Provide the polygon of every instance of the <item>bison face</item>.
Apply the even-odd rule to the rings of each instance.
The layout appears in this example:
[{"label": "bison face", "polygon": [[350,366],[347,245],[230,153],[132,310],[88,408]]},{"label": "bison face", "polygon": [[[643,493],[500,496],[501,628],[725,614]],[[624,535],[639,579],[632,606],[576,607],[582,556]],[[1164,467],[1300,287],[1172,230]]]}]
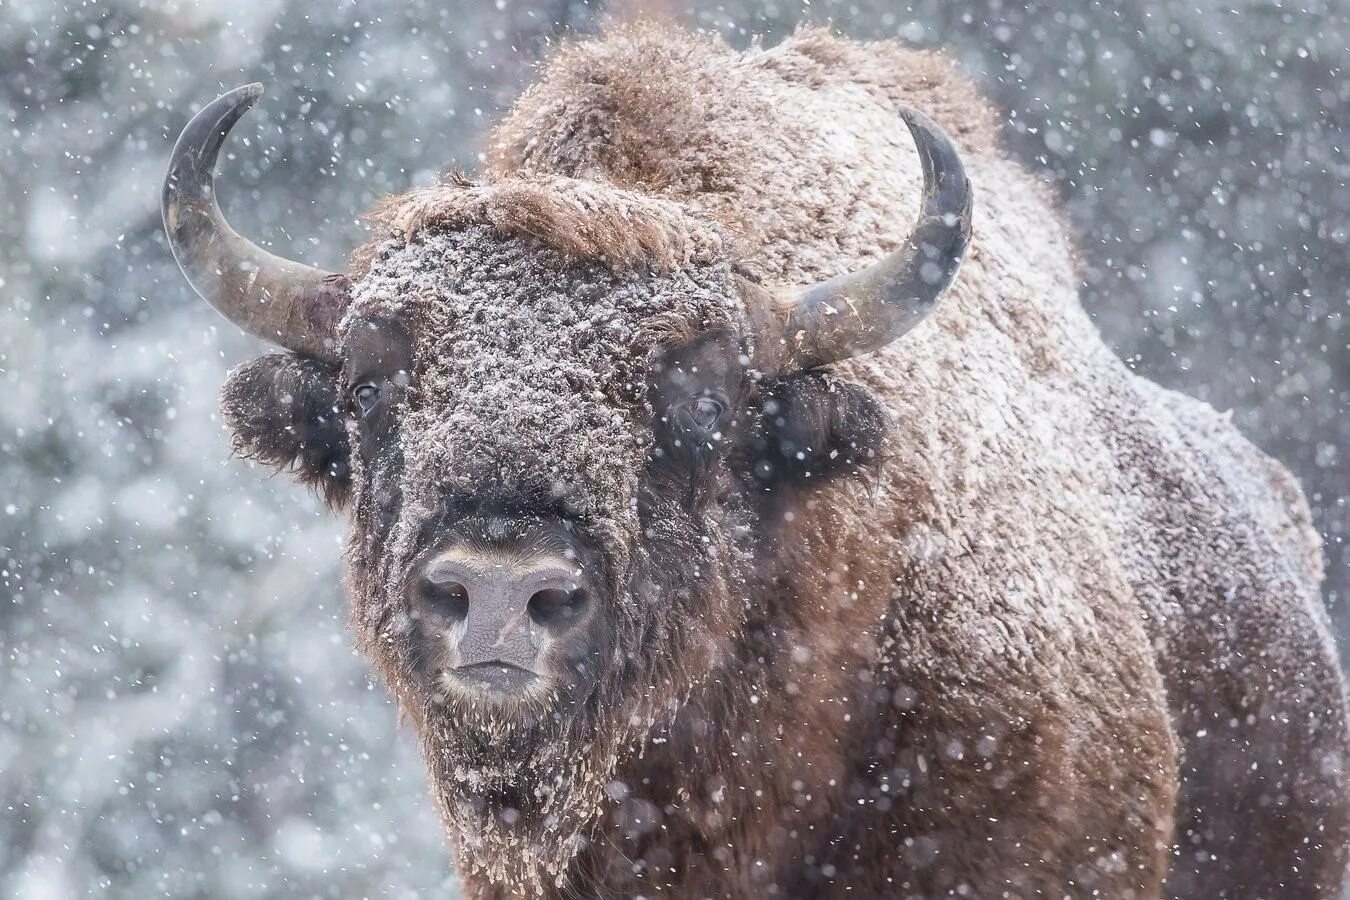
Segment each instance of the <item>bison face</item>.
[{"label": "bison face", "polygon": [[[624,706],[625,687],[651,688],[644,649],[671,658],[670,636],[697,634],[698,645],[711,648],[719,631],[699,627],[707,611],[671,598],[669,579],[701,569],[714,585],[731,577],[718,486],[728,483],[725,453],[748,394],[732,285],[727,267],[709,266],[667,274],[617,274],[599,263],[578,263],[534,241],[472,228],[421,235],[409,245],[391,244],[356,285],[342,332],[342,361],[336,390],[349,451],[351,517],[350,576],[360,631],[418,719],[447,722],[457,739],[512,730],[517,739],[493,752],[530,756],[572,728],[599,728],[597,709]],[[650,712],[629,707],[624,719]]]}]

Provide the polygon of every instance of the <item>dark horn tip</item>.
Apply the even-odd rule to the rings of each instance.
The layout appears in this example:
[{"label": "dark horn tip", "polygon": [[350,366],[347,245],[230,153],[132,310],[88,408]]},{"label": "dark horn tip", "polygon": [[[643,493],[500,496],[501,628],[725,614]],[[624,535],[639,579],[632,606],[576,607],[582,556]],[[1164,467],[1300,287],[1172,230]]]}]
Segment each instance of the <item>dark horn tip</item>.
[{"label": "dark horn tip", "polygon": [[193,187],[193,182],[209,182],[216,157],[227,133],[244,114],[255,105],[264,92],[264,84],[255,82],[235,88],[221,95],[198,111],[183,128],[172,150],[168,175],[165,186],[167,199],[172,189]]},{"label": "dark horn tip", "polygon": [[922,113],[915,108],[902,104],[897,107],[898,113],[912,132],[916,127],[916,125],[932,125],[931,121]]},{"label": "dark horn tip", "polygon": [[934,121],[925,114],[912,107],[901,105],[897,108],[899,114],[906,124],[914,138],[922,145],[929,148],[950,149],[950,143],[941,129]]},{"label": "dark horn tip", "polygon": [[954,214],[958,218],[961,233],[969,235],[973,196],[973,188],[966,173],[958,151],[940,127],[924,114],[910,107],[900,106],[899,112],[910,131],[919,154],[924,177],[923,200],[924,215],[936,215],[949,222]]},{"label": "dark horn tip", "polygon": [[[220,111],[214,125],[223,132],[227,131],[249,110],[253,108],[264,93],[265,88],[263,83],[255,82],[237,87],[224,93],[197,114],[208,122],[215,117],[209,111]],[[223,139],[223,133],[218,136]]]},{"label": "dark horn tip", "polygon": [[170,250],[193,289],[224,316],[248,332],[293,351],[333,361],[333,331],[345,305],[347,283],[343,277],[275,256],[233,230],[223,215],[216,197],[214,167],[229,132],[264,93],[264,84],[256,82],[234,88],[202,107],[185,125],[172,150],[162,190],[162,214]]},{"label": "dark horn tip", "polygon": [[255,82],[236,87],[221,94],[213,103],[229,100],[231,106],[242,103],[250,107],[262,97],[265,91],[265,85],[260,82]]},{"label": "dark horn tip", "polygon": [[260,82],[254,82],[233,89],[221,95],[219,99],[224,100],[228,98],[233,104],[242,107],[241,111],[252,108],[265,93],[265,85]]}]

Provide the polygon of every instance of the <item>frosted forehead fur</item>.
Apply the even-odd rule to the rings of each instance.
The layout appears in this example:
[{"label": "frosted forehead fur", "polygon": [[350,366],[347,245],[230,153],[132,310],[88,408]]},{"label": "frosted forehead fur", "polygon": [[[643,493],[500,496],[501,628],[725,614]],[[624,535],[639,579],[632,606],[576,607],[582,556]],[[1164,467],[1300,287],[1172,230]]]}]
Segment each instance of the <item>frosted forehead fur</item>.
[{"label": "frosted forehead fur", "polygon": [[[426,201],[411,201],[404,218],[419,223],[403,235],[388,239],[371,254],[365,274],[355,283],[345,329],[364,316],[398,320],[412,340],[414,371],[401,424],[406,515],[423,515],[447,495],[477,497],[499,491],[506,499],[548,492],[620,539],[631,539],[636,526],[631,507],[652,437],[646,393],[653,348],[687,339],[710,328],[737,323],[742,316],[728,263],[692,252],[699,242],[668,240],[669,264],[662,266],[615,265],[608,257],[568,249],[600,235],[598,225],[550,240],[503,225],[521,186],[512,184],[500,197],[489,188],[448,190],[468,204],[451,215],[425,216]],[[566,206],[580,198],[623,193],[599,187],[589,194],[579,189],[562,195]],[[617,209],[593,204],[588,212],[611,222]],[[648,237],[671,219],[646,220]],[[457,218],[475,209],[484,215],[473,223]]]},{"label": "frosted forehead fur", "polygon": [[677,202],[623,189],[604,182],[550,175],[501,178],[489,184],[475,184],[456,177],[439,184],[386,198],[366,217],[377,239],[353,253],[353,271],[359,276],[371,265],[388,238],[407,242],[428,229],[486,225],[501,234],[529,236],[573,259],[603,262],[618,271],[644,268],[667,271],[689,264],[710,263],[722,258],[728,249],[723,230],[708,220],[691,214]]}]

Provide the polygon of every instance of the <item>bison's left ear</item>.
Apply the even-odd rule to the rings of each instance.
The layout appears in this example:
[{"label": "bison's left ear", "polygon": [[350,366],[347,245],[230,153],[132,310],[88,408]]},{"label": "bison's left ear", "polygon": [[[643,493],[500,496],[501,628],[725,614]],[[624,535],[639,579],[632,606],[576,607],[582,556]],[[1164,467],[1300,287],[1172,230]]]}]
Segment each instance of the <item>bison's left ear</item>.
[{"label": "bison's left ear", "polygon": [[817,370],[764,380],[752,415],[759,417],[750,439],[741,450],[746,463],[753,467],[755,478],[769,488],[787,481],[805,481],[825,478],[865,466],[877,457],[888,421],[881,405],[866,388]]},{"label": "bison's left ear", "polygon": [[332,507],[344,503],[349,486],[348,441],[337,398],[337,369],[328,363],[286,353],[264,356],[239,366],[229,374],[221,395],[221,412],[232,433],[235,452],[292,474],[301,482],[317,491]]}]

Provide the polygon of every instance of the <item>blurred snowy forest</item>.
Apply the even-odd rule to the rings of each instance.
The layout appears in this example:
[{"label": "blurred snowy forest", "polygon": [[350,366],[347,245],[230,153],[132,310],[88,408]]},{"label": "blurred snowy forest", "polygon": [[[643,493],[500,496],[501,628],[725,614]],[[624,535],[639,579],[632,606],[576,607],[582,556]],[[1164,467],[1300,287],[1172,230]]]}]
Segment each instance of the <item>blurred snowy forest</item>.
[{"label": "blurred snowy forest", "polygon": [[[238,129],[221,183],[233,224],[286,255],[335,269],[362,232],[356,217],[376,198],[456,165],[472,170],[483,131],[529,79],[532,64],[567,34],[593,32],[603,9],[583,2],[316,2],[0,0],[0,592],[0,896],[18,898],[114,897],[403,896],[454,889],[448,860],[410,741],[344,636],[337,519],[299,489],[230,458],[214,401],[226,369],[260,350],[191,295],[166,249],[157,205],[166,154],[189,114],[226,88],[264,80],[268,96]],[[1299,473],[1326,541],[1329,597],[1343,645],[1350,643],[1347,551],[1350,239],[1350,12],[1344,2],[1012,0],[697,2],[685,19],[742,47],[755,33],[772,43],[801,21],[829,21],[845,33],[947,48],[1007,111],[1007,145],[1060,189],[1083,240],[1083,299],[1118,352],[1150,377],[1231,410],[1248,435]]]}]

